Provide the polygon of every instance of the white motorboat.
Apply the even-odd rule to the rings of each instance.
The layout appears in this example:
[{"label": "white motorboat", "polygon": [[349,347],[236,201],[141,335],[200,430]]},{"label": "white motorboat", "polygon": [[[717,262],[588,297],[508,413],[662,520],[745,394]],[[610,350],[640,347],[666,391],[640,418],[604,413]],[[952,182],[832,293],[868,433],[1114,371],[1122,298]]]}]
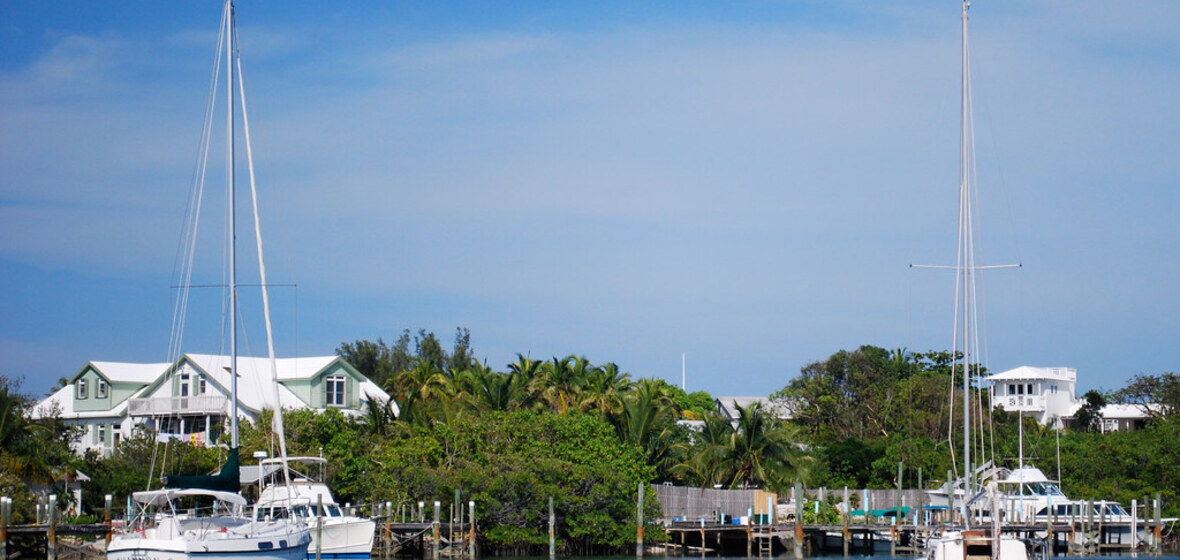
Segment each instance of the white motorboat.
[{"label": "white motorboat", "polygon": [[[376,522],[370,519],[349,514],[336,501],[321,476],[316,479],[303,475],[285,479],[272,470],[263,485],[255,509],[255,520],[282,518],[298,519],[308,527],[312,539],[308,547],[307,558],[340,559],[362,559],[370,557],[375,537]],[[321,457],[288,457],[287,462],[311,466],[319,464],[321,471],[327,460]],[[269,470],[265,467],[281,464],[281,459],[266,459],[261,462],[263,473]]]}]

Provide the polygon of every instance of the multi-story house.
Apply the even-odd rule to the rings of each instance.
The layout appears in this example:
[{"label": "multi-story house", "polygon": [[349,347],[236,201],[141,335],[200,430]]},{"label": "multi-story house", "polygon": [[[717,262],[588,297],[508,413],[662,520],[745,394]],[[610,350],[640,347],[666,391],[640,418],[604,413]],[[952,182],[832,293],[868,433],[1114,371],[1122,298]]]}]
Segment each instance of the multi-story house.
[{"label": "multi-story house", "polygon": [[1080,405],[1075,396],[1077,376],[1076,369],[1061,367],[1040,367],[1022,366],[1014,369],[986,377],[985,380],[991,382],[991,398],[992,406],[1010,412],[1017,412],[1036,417],[1041,424],[1053,423],[1055,427],[1061,427],[1061,417],[1071,417]]},{"label": "multi-story house", "polygon": [[[1060,429],[1072,419],[1085,402],[1076,395],[1077,374],[1075,368],[1023,366],[987,377],[984,380],[990,382],[992,408],[1002,408],[1006,411],[1036,417],[1041,424]],[[1147,413],[1139,407],[1119,404],[1109,404],[1099,410],[1103,418],[1099,428],[1104,432],[1141,428],[1146,420]]]},{"label": "multi-story house", "polygon": [[[85,431],[76,451],[82,453],[91,449],[107,455],[138,426],[150,428],[161,438],[178,438],[206,445],[216,445],[232,412],[230,357],[218,355],[184,354],[174,363],[141,364],[106,362],[89,362],[68,380],[68,384],[39,403],[34,409],[34,417],[56,415]],[[280,359],[276,361],[277,388],[271,380],[270,361],[265,358],[238,357],[238,418],[254,422],[264,409],[338,409],[349,415],[363,414],[370,402],[382,407],[390,399],[389,395],[339,356]],[[391,403],[393,410],[397,414],[396,403]]]}]

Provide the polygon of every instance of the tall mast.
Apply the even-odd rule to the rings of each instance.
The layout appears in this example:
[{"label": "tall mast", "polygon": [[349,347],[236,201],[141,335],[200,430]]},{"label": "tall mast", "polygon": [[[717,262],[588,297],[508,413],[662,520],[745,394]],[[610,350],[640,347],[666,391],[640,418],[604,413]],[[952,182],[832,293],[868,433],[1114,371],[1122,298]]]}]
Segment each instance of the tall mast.
[{"label": "tall mast", "polygon": [[969,484],[972,479],[971,463],[970,414],[970,375],[971,351],[970,325],[971,317],[971,271],[972,259],[970,189],[969,75],[968,36],[968,20],[969,0],[963,0],[961,20],[962,52],[961,103],[961,143],[959,253],[959,271],[963,301],[963,331],[964,335],[963,366],[963,437],[964,499],[962,505],[962,513],[965,525],[969,523],[966,504],[970,489]]},{"label": "tall mast", "polygon": [[229,197],[230,246],[229,250],[230,288],[230,309],[231,321],[230,330],[231,362],[230,367],[232,402],[231,430],[232,434],[231,445],[233,449],[238,448],[238,386],[237,363],[237,312],[236,255],[236,232],[234,152],[233,66],[234,36],[234,9],[232,0],[227,0],[226,35],[227,130],[227,186]]}]

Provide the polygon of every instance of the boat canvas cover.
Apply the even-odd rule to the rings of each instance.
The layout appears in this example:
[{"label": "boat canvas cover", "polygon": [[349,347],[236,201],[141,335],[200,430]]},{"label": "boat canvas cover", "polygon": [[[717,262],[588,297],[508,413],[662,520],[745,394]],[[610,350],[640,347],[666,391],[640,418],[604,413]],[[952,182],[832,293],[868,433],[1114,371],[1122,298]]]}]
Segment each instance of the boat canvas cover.
[{"label": "boat canvas cover", "polygon": [[186,476],[170,475],[164,477],[164,484],[166,488],[181,488],[202,489],[235,493],[240,490],[240,477],[239,454],[238,448],[232,448],[225,463],[216,475],[194,475]]}]

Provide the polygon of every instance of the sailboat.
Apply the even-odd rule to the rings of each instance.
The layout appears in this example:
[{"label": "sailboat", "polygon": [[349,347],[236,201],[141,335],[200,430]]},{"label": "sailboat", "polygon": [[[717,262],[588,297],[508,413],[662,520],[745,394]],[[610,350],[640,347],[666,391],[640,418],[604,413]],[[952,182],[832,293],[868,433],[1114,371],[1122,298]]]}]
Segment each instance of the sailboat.
[{"label": "sailboat", "polygon": [[[970,496],[975,490],[971,452],[970,389],[977,356],[977,340],[972,338],[972,330],[976,322],[974,273],[979,270],[996,267],[976,266],[974,255],[974,217],[971,204],[975,194],[972,187],[973,151],[970,112],[970,71],[968,41],[968,24],[969,0],[963,0],[961,19],[962,53],[959,235],[956,287],[957,296],[955,330],[955,347],[959,345],[960,332],[963,342],[960,365],[955,365],[963,377],[963,468],[966,474],[962,479],[963,497]],[[990,527],[972,528],[970,511],[966,499],[960,500],[962,528],[945,531],[927,542],[927,560],[1029,560],[1029,549],[1022,540],[1010,535],[1004,535],[1000,529],[998,517],[994,517]],[[948,483],[947,497],[948,503],[953,499],[957,490]],[[998,495],[994,484],[987,490],[994,504]]]},{"label": "sailboat", "polygon": [[[136,510],[119,533],[113,534],[106,551],[110,560],[152,560],[225,559],[293,560],[305,558],[311,538],[306,524],[290,519],[256,519],[245,512],[246,501],[239,493],[237,332],[238,289],[236,267],[236,238],[234,162],[234,72],[236,64],[242,97],[243,128],[246,134],[246,152],[250,159],[249,134],[237,47],[236,25],[232,0],[225,0],[218,53],[224,40],[227,89],[227,176],[230,235],[229,264],[230,358],[229,371],[231,382],[231,444],[226,462],[219,473],[211,476],[165,477],[165,488],[133,493]],[[257,208],[257,198],[254,192],[253,165],[250,161],[250,181],[254,204],[255,227],[272,381],[278,403],[275,357]],[[280,406],[275,408],[275,427],[284,458],[286,454]],[[212,501],[212,510],[195,509],[192,504]]]}]

